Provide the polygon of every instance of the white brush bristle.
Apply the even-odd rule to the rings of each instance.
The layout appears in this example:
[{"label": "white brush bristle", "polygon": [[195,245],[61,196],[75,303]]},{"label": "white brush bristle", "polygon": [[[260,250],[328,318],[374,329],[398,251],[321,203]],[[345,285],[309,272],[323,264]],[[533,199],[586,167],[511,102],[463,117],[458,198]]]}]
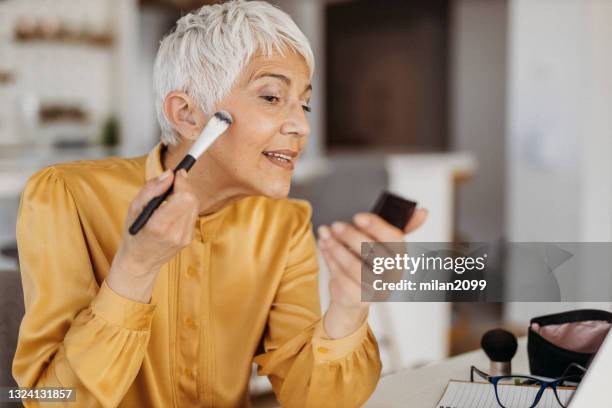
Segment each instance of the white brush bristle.
[{"label": "white brush bristle", "polygon": [[215,117],[219,119],[228,123],[228,124],[232,124],[233,123],[233,119],[231,115],[228,112],[224,111],[219,111],[215,113],[214,116]]},{"label": "white brush bristle", "polygon": [[191,148],[188,154],[196,159],[203,154],[222,133],[224,133],[233,121],[233,120],[230,114],[224,111],[219,111],[214,114],[208,122],[198,138]]}]

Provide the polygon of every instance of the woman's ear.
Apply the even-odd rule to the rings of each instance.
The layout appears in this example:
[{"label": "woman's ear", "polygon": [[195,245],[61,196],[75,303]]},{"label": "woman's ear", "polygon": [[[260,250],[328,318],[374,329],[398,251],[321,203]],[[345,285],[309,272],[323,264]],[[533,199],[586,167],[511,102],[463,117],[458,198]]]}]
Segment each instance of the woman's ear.
[{"label": "woman's ear", "polygon": [[165,115],[167,119],[178,134],[182,137],[189,140],[196,140],[205,124],[205,116],[201,110],[190,96],[183,92],[173,91],[166,96],[163,107]]}]

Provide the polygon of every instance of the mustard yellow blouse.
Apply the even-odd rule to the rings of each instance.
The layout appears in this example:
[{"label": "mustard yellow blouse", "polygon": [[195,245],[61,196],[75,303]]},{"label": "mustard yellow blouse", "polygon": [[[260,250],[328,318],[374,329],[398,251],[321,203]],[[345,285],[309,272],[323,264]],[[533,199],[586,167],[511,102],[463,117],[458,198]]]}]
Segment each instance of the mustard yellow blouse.
[{"label": "mustard yellow blouse", "polygon": [[146,181],[163,173],[160,155],[163,146],[159,143],[147,156],[71,162],[45,168],[31,177],[22,193],[17,224],[17,236],[26,310],[21,326],[12,372],[21,387],[63,386],[76,388],[77,403],[69,406],[140,407],[220,407],[249,406],[248,387],[252,362],[258,363],[258,374],[268,376],[283,407],[352,407],[361,405],[376,387],[381,367],[376,341],[366,322],[356,332],[342,339],[328,339],[322,327],[318,290],[318,265],[310,220],[311,208],[307,201],[248,197],[209,216],[201,216],[195,225],[195,239],[160,270],[150,305],[122,298],[105,284],[105,279],[120,241],[128,205]]}]

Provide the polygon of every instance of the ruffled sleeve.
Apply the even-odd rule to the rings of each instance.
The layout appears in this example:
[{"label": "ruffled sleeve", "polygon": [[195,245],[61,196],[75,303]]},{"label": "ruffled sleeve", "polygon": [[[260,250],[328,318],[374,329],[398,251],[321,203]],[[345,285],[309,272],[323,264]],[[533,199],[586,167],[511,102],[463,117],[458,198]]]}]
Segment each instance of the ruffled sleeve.
[{"label": "ruffled sleeve", "polygon": [[365,402],[374,390],[380,376],[381,364],[377,342],[366,321],[353,333],[341,339],[329,339],[324,330],[320,313],[318,285],[318,267],[315,242],[310,221],[311,207],[305,202],[299,202],[298,209],[299,226],[293,234],[287,266],[268,319],[268,325],[263,342],[263,352],[254,358],[259,367],[258,374],[268,376],[278,399],[283,407],[359,407]]},{"label": "ruffled sleeve", "polygon": [[[123,297],[116,293],[104,282],[97,284],[88,252],[89,245],[96,245],[95,237],[85,237],[77,206],[68,186],[59,170],[49,167],[38,172],[29,180],[21,196],[16,229],[25,304],[25,315],[21,323],[17,348],[13,363],[13,375],[20,387],[75,387],[77,406],[117,406],[134,380],[141,366],[150,336],[150,328],[156,305],[136,302]],[[37,406],[26,401],[25,406]]]}]

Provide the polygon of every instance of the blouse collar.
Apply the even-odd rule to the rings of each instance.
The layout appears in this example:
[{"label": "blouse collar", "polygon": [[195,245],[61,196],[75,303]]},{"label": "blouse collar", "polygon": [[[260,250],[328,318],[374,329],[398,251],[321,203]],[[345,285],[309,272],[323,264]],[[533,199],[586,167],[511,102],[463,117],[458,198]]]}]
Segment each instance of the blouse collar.
[{"label": "blouse collar", "polygon": [[[212,239],[216,235],[217,231],[223,220],[231,205],[229,205],[211,214],[205,215],[200,215],[196,221],[195,226],[195,238],[201,242],[206,242]],[[150,151],[147,157],[145,167],[145,179],[148,181],[162,174],[164,171],[161,158],[163,150],[167,147],[160,142]]]}]

